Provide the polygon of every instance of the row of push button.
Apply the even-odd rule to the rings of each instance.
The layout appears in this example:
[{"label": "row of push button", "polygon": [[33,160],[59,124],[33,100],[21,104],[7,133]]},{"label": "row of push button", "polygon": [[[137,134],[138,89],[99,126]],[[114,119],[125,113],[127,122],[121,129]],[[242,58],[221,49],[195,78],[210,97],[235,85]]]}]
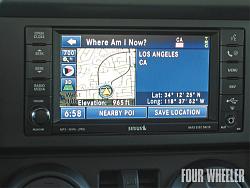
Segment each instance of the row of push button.
[{"label": "row of push button", "polygon": [[51,99],[52,65],[52,28],[34,27],[26,28],[26,104],[27,122],[26,133],[39,133],[45,134],[49,132],[51,120],[50,114],[51,110]]},{"label": "row of push button", "polygon": [[242,122],[243,98],[244,69],[244,29],[223,29],[220,34],[220,50],[221,52],[220,59],[220,113],[221,111],[220,118],[220,128],[223,130],[229,130],[233,129],[239,131],[241,130]]},{"label": "row of push button", "polygon": [[27,95],[32,96],[37,96],[44,95],[51,96],[50,92],[52,73],[51,69],[52,69],[52,28],[26,28],[26,67],[27,89]]},{"label": "row of push button", "polygon": [[30,28],[26,28],[26,62],[28,62],[26,65],[26,74],[27,78],[51,78],[52,50],[51,43],[52,45],[52,29],[50,28],[37,28],[34,27]]}]

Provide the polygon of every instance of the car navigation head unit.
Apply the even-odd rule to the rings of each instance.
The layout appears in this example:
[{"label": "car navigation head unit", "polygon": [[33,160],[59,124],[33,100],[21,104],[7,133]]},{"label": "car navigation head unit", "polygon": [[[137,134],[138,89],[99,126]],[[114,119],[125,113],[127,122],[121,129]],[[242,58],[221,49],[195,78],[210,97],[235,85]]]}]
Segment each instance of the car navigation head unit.
[{"label": "car navigation head unit", "polygon": [[[46,63],[51,73],[50,79],[43,83],[33,79],[32,82],[35,95],[40,95],[40,104],[37,96],[27,99],[28,122],[32,125],[27,132],[53,134],[71,133],[78,134],[109,134],[154,133],[196,131],[214,131],[219,129],[219,101],[220,89],[219,34],[219,30],[146,30],[138,29],[134,30],[124,29],[120,30],[114,29],[77,29],[53,28],[53,44],[49,44],[33,50],[35,54],[50,51],[52,62],[35,60],[36,65]],[[45,93],[37,91],[42,87],[44,83]],[[31,48],[37,47],[36,43]],[[50,93],[48,98],[46,92]]]}]

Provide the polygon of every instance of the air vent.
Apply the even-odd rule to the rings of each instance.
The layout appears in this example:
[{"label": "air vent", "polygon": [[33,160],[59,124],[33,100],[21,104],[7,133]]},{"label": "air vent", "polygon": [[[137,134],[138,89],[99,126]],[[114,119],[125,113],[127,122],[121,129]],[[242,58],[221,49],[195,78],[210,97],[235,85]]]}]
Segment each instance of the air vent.
[{"label": "air vent", "polygon": [[100,173],[100,177],[99,181],[100,183],[99,188],[116,188],[120,185],[119,184],[120,171],[104,171]]},{"label": "air vent", "polygon": [[158,170],[140,170],[138,171],[139,179],[139,187],[142,188],[155,188],[159,187],[159,174]]},{"label": "air vent", "polygon": [[138,188],[155,188],[159,187],[159,174],[158,170],[119,170],[121,171],[115,170],[117,171],[102,171],[100,174],[99,184],[99,188],[125,188],[129,187]]}]

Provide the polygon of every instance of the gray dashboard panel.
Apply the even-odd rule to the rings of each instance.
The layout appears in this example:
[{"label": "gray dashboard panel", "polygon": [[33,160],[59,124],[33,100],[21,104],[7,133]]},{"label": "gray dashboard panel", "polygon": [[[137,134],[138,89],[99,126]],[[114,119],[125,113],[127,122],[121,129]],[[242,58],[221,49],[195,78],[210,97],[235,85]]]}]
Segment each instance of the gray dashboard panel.
[{"label": "gray dashboard panel", "polygon": [[211,0],[207,1],[193,0],[177,0],[173,1],[167,0],[153,0],[155,1],[147,0],[140,1],[130,0],[105,0],[107,1],[99,0],[60,0],[0,0],[0,17],[38,17],[57,18],[61,17],[66,18],[130,18],[134,19],[138,18],[143,19],[157,18],[164,19],[193,19],[200,20],[204,19],[209,20],[217,20],[221,19],[232,20],[250,20],[250,0],[229,0],[225,1]]}]

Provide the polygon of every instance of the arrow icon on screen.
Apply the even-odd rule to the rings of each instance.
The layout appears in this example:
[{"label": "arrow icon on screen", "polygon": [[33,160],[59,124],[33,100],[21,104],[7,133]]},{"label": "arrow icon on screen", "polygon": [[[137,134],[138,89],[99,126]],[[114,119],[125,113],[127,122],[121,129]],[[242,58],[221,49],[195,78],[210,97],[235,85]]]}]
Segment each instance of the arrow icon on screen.
[{"label": "arrow icon on screen", "polygon": [[76,40],[71,38],[72,39],[70,39],[66,42],[71,45],[71,46],[76,44],[77,41]]}]

